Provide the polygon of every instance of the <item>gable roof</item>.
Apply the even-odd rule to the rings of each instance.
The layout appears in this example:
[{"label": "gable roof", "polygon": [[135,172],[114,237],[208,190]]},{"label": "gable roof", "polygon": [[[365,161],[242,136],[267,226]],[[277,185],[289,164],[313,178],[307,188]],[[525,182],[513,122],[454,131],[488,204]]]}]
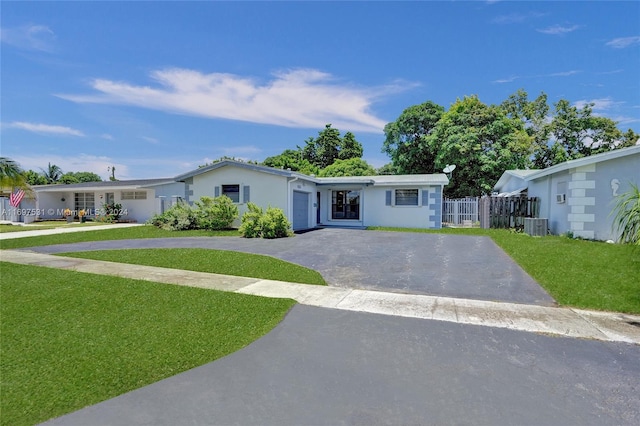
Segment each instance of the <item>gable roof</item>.
[{"label": "gable roof", "polygon": [[526,177],[526,181],[534,180],[551,174],[568,170],[574,168],[585,166],[592,164],[617,158],[640,154],[640,145],[634,145],[636,146],[618,149],[577,159],[567,161],[547,168],[539,171]]},{"label": "gable roof", "polygon": [[447,185],[449,181],[445,174],[390,175],[362,176],[338,177],[321,177],[311,176],[289,170],[280,169],[248,163],[225,159],[211,165],[204,167],[179,175],[174,178],[177,181],[184,181],[195,176],[209,172],[223,167],[230,166],[237,167],[259,172],[277,175],[289,178],[296,178],[306,180],[320,185],[333,184],[365,184],[382,186],[387,185],[423,185],[427,184],[440,185]]},{"label": "gable roof", "polygon": [[512,170],[506,170],[501,176],[493,188],[494,190],[502,188],[506,186],[509,182],[513,178],[521,180],[523,183],[527,177],[539,172],[539,169],[526,170],[520,169],[516,169]]},{"label": "gable roof", "polygon": [[192,177],[218,169],[227,166],[232,166],[242,168],[259,172],[266,173],[288,177],[297,177],[309,180],[314,182],[317,178],[293,171],[247,163],[226,159],[207,166],[202,167],[183,174],[179,175],[174,178],[177,181],[183,181]]},{"label": "gable roof", "polygon": [[82,190],[86,191],[95,190],[103,190],[111,188],[118,189],[131,189],[146,188],[166,184],[175,183],[175,180],[171,178],[162,178],[158,179],[148,179],[130,180],[112,181],[90,182],[71,184],[59,184],[37,185],[31,187],[37,192],[56,192],[76,190]]}]

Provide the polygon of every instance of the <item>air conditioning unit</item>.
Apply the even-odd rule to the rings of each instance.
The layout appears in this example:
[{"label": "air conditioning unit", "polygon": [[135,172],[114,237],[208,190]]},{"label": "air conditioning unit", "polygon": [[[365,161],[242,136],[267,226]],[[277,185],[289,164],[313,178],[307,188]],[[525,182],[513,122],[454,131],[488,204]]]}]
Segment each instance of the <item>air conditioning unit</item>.
[{"label": "air conditioning unit", "polygon": [[544,218],[524,218],[524,232],[531,236],[546,236],[548,228],[548,219]]},{"label": "air conditioning unit", "polygon": [[557,193],[556,198],[557,203],[565,203],[566,201],[566,194],[558,194]]}]

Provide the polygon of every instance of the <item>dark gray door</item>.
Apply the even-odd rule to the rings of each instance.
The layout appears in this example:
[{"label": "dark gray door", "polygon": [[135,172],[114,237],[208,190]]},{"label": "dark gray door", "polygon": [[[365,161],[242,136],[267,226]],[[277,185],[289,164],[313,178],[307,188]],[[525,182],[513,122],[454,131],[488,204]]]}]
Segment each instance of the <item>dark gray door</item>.
[{"label": "dark gray door", "polygon": [[301,192],[297,191],[293,191],[293,223],[292,225],[294,230],[305,229],[309,227],[308,223],[309,213],[309,193]]}]

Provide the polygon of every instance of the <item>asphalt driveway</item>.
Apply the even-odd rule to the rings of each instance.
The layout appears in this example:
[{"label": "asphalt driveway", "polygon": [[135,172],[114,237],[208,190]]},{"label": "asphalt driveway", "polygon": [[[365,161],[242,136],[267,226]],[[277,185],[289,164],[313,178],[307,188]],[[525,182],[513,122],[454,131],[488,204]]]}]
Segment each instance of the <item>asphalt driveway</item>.
[{"label": "asphalt driveway", "polygon": [[329,285],[343,287],[379,290],[473,299],[543,305],[550,306],[556,302],[501,249],[488,237],[373,231],[346,229],[320,229],[284,239],[270,240],[224,237],[200,237],[105,241],[37,247],[30,249],[42,253],[130,248],[205,248],[231,250],[268,255],[308,267],[321,273]]},{"label": "asphalt driveway", "polygon": [[297,305],[273,331],[245,348],[224,358],[48,422],[52,425],[281,425],[471,424],[476,425],[636,425],[640,423],[640,363],[640,345],[554,337],[504,329],[336,310]]}]

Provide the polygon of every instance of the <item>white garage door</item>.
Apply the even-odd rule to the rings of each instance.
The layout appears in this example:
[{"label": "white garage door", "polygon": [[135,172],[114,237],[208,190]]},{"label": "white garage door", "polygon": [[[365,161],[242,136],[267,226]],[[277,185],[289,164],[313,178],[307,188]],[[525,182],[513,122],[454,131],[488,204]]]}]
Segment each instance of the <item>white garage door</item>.
[{"label": "white garage door", "polygon": [[306,229],[310,226],[308,224],[309,220],[309,193],[294,191],[293,194],[293,223],[292,225],[294,230]]}]

